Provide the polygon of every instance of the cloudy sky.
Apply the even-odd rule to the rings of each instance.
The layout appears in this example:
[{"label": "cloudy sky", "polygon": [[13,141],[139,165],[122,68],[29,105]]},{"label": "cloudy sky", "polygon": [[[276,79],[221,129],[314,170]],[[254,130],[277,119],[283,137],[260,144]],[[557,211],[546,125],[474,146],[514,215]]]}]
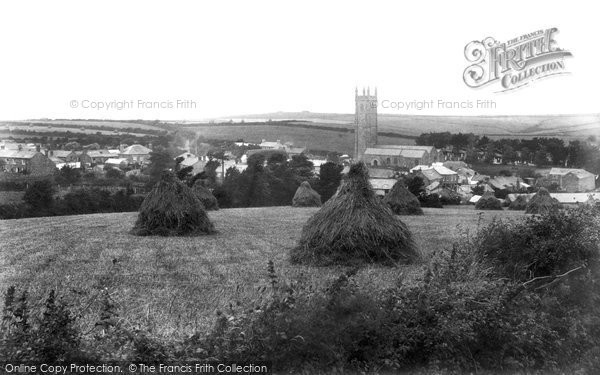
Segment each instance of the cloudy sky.
[{"label": "cloudy sky", "polygon": [[[163,1],[68,1],[38,1],[1,2],[0,7],[0,120],[33,118],[198,119],[280,111],[353,112],[354,87],[378,86],[379,100],[464,102],[482,100],[494,100],[496,108],[404,109],[381,108],[379,112],[437,115],[547,114],[598,113],[598,90],[600,86],[600,50],[597,46],[597,13],[592,4],[553,1],[503,2],[462,1],[395,2],[389,1]],[[569,74],[540,80],[520,90],[502,93],[490,88],[472,89],[464,84],[462,76],[467,64],[464,55],[465,44],[490,36],[505,41],[533,31],[552,27],[560,29],[555,38],[559,46],[572,52],[574,57],[564,60]],[[133,102],[130,108],[93,109],[91,103]],[[174,108],[145,108],[140,102],[171,102]],[[196,108],[176,108],[178,100],[195,102]]]}]

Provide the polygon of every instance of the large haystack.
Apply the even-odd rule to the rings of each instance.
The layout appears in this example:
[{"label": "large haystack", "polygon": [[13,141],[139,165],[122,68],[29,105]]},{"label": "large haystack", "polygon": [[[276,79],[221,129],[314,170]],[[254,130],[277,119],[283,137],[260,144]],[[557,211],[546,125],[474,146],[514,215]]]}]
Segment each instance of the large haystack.
[{"label": "large haystack", "polygon": [[384,201],[396,215],[422,215],[423,211],[420,205],[418,198],[408,190],[402,181],[397,181],[394,185],[389,193],[385,196]]},{"label": "large haystack", "polygon": [[527,196],[525,195],[518,195],[515,200],[511,202],[509,206],[509,210],[525,210],[527,206],[528,202]]},{"label": "large haystack", "polygon": [[551,197],[547,189],[542,187],[530,200],[526,208],[526,213],[531,214],[543,214],[559,208],[560,208],[560,204],[557,199]]},{"label": "large haystack", "polygon": [[143,201],[139,211],[137,222],[132,230],[132,234],[143,236],[150,235],[173,236],[186,236],[210,234],[214,232],[214,227],[208,217],[203,205],[190,188],[180,181],[170,172],[163,172],[161,179],[153,188]]},{"label": "large haystack", "polygon": [[203,180],[196,180],[194,184],[192,189],[193,191],[201,202],[206,210],[219,210],[218,202],[216,198],[208,188],[204,186]]},{"label": "large haystack", "polygon": [[493,193],[489,192],[485,192],[481,198],[477,202],[474,209],[483,210],[502,210],[502,203],[499,199],[495,197]]},{"label": "large haystack", "polygon": [[304,181],[297,189],[292,201],[292,205],[295,207],[319,207],[322,205],[320,195],[314,190],[310,186],[309,182]]},{"label": "large haystack", "polygon": [[373,191],[368,180],[368,170],[362,162],[352,165],[335,196],[328,200],[318,212],[310,218],[303,228],[299,244],[291,252],[291,261],[318,265],[341,264],[355,264],[361,262],[381,262],[389,264],[413,262],[420,257],[411,233],[407,227]]}]

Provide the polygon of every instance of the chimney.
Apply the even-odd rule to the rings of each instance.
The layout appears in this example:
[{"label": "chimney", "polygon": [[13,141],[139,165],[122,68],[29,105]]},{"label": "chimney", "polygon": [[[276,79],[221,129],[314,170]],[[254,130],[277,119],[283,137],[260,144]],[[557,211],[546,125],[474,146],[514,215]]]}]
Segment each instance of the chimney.
[{"label": "chimney", "polygon": [[22,145],[20,144],[18,144],[18,151],[22,151]]},{"label": "chimney", "polygon": [[5,145],[3,144],[1,145],[0,146],[0,150],[4,150],[5,149]]}]

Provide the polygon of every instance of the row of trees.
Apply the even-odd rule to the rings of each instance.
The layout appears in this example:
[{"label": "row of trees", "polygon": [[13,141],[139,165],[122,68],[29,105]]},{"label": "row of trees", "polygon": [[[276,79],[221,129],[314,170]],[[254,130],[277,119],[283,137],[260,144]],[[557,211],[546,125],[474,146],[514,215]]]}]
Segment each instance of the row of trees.
[{"label": "row of trees", "polygon": [[132,189],[125,189],[112,193],[99,189],[81,189],[68,193],[61,198],[55,198],[55,190],[53,182],[49,180],[41,180],[33,183],[25,192],[22,202],[0,205],[0,219],[10,219],[30,217],[71,215],[82,214],[137,211],[143,200],[143,196],[134,195]]},{"label": "row of trees", "polygon": [[479,136],[472,133],[461,133],[455,134],[447,132],[422,133],[416,140],[417,145],[431,145],[437,148],[451,147],[455,149],[462,149],[467,151],[467,162],[479,161],[482,156],[484,161],[491,162],[496,153],[501,153],[504,164],[516,162],[531,163],[541,166],[551,165],[566,166],[577,168],[583,168],[594,173],[600,173],[600,149],[595,145],[596,139],[592,136],[585,141],[573,140],[567,143],[562,139],[554,137],[538,137],[530,139],[510,139],[506,138],[493,140],[485,136]]},{"label": "row of trees", "polygon": [[[213,193],[219,202],[219,206],[224,208],[231,207],[249,207],[290,205],[296,190],[303,181],[308,181],[321,196],[323,202],[329,199],[335,192],[341,180],[342,165],[330,162],[321,166],[319,177],[315,177],[313,172],[314,166],[304,155],[293,156],[289,162],[284,154],[283,154],[274,153],[267,158],[264,154],[255,154],[249,157],[247,170],[240,172],[234,167],[227,169],[223,183],[217,186],[213,185],[214,189]],[[207,177],[212,185],[210,168],[207,168]]]}]

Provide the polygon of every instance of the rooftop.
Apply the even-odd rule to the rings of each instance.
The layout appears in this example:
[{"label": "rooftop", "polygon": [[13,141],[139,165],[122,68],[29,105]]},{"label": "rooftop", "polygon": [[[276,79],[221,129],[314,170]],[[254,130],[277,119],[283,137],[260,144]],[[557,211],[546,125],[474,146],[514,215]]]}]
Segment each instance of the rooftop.
[{"label": "rooftop", "polygon": [[596,176],[595,175],[587,171],[582,169],[566,168],[551,168],[549,175],[555,175],[564,176],[568,174],[573,174],[581,178],[592,176]]},{"label": "rooftop", "polygon": [[34,151],[30,151],[8,150],[0,150],[0,157],[5,158],[27,159],[28,159],[32,158],[36,154],[39,152]]},{"label": "rooftop", "polygon": [[146,155],[153,151],[152,150],[139,144],[135,144],[126,148],[121,154],[128,155]]}]

